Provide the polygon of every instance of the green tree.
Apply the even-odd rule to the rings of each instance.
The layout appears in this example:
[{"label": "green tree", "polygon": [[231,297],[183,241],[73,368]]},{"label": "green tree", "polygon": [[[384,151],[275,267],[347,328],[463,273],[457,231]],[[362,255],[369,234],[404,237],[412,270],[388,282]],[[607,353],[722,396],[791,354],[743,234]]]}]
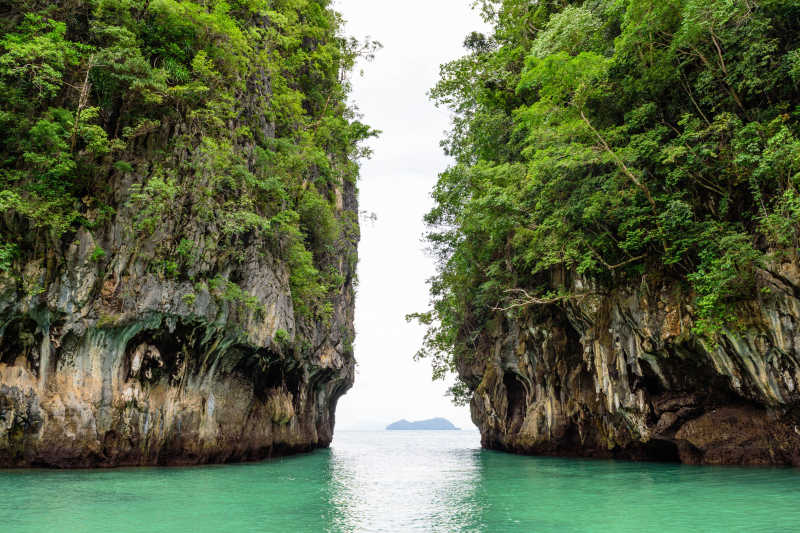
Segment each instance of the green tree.
[{"label": "green tree", "polygon": [[[697,333],[712,338],[722,327],[737,328],[734,304],[757,293],[756,272],[776,259],[798,260],[798,188],[800,184],[800,118],[797,51],[800,46],[800,4],[790,0],[669,0],[665,2],[601,0],[535,3],[519,0],[477,2],[494,29],[492,36],[470,35],[465,56],[442,67],[442,77],[430,96],[454,112],[453,128],[443,144],[456,163],[441,174],[433,193],[437,204],[427,216],[428,238],[438,259],[439,271],[431,283],[432,311],[415,316],[431,327],[419,356],[432,357],[436,376],[476,355],[478,338],[492,320],[518,308],[544,304],[565,305],[574,296],[571,280],[580,275],[601,287],[613,288],[648,273],[690,284],[697,296]],[[463,398],[466,386],[455,391]]]},{"label": "green tree", "polygon": [[[241,241],[255,237],[271,243],[271,251],[290,265],[291,287],[298,317],[316,318],[330,314],[330,297],[338,292],[345,280],[335,271],[332,245],[354,248],[358,233],[339,231],[344,222],[353,218],[336,201],[336,191],[355,186],[359,158],[367,153],[360,143],[377,132],[358,121],[347,100],[350,89],[348,74],[359,57],[372,55],[378,43],[361,43],[343,35],[341,16],[330,8],[330,0],[89,0],[71,3],[25,2],[0,13],[0,125],[5,131],[0,146],[0,271],[16,276],[25,262],[65,248],[80,228],[96,229],[120,211],[134,211],[130,241],[156,236],[161,244],[149,259],[152,269],[170,277],[185,276],[188,235],[162,231],[169,216],[188,216],[218,233],[204,250],[216,257],[192,257],[192,262],[213,265],[226,260],[241,261]],[[201,274],[209,282],[219,275],[213,266]],[[228,287],[223,294],[240,295]]]}]

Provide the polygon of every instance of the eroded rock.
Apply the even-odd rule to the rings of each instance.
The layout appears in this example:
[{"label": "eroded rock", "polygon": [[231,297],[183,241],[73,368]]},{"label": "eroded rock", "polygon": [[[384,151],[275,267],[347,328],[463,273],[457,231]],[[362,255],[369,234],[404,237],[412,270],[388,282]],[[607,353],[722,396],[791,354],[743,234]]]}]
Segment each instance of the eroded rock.
[{"label": "eroded rock", "polygon": [[758,300],[741,303],[737,313],[745,319],[737,331],[723,331],[715,343],[693,334],[693,296],[676,283],[660,281],[589,296],[563,306],[529,309],[518,318],[506,317],[480,339],[480,349],[472,360],[462,362],[458,372],[475,390],[471,406],[473,419],[481,430],[484,446],[522,453],[678,461],[709,464],[798,465],[800,458],[800,395],[796,385],[800,379],[800,286],[787,273],[794,272],[789,264],[776,269],[785,275],[773,276],[767,270],[759,274],[771,290],[761,292]]},{"label": "eroded rock", "polygon": [[[169,279],[147,271],[152,258],[140,252],[162,237],[158,234],[135,244],[123,227],[131,227],[134,214],[122,209],[115,220],[91,234],[82,229],[68,246],[61,267],[48,275],[37,258],[24,268],[24,276],[0,275],[0,467],[47,466],[78,467],[246,461],[327,446],[332,438],[336,400],[352,386],[355,362],[352,354],[355,262],[342,259],[355,255],[355,241],[343,240],[334,251],[346,282],[332,297],[329,319],[296,316],[291,295],[288,265],[271,251],[274,245],[254,237],[241,249],[244,260],[233,263],[223,260],[196,269],[199,277],[233,280],[252,300],[250,305],[226,297],[218,289],[186,279]],[[198,220],[164,219],[163,228],[196,236],[195,248],[200,256],[210,256],[202,250],[210,241],[203,236],[213,231]],[[346,210],[357,211],[354,184],[341,185]],[[98,265],[89,256],[97,242],[110,251],[108,260]],[[36,284],[41,288],[31,295],[25,288]]]}]

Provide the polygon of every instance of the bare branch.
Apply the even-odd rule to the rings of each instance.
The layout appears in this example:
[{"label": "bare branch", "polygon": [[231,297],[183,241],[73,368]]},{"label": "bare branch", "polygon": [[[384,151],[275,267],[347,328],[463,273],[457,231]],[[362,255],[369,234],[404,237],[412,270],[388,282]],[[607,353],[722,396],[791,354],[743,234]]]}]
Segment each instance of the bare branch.
[{"label": "bare branch", "polygon": [[[657,220],[658,214],[657,207],[648,187],[632,173],[624,162],[609,145],[605,139],[595,127],[591,123],[586,116],[583,109],[579,109],[580,115],[585,123],[595,135],[601,143],[606,152],[610,154],[620,169],[645,195],[651,206],[654,215]],[[662,237],[662,246],[666,252],[667,246]]]},{"label": "bare branch", "polygon": [[586,242],[587,246],[602,264],[607,268],[612,271],[620,268],[632,263],[645,259],[648,255],[644,254],[635,257],[631,257],[627,260],[622,262],[615,265],[612,265],[606,262],[598,251]]},{"label": "bare branch", "polygon": [[492,310],[499,311],[506,311],[517,308],[527,307],[531,305],[548,305],[567,301],[580,300],[595,293],[585,293],[564,295],[542,298],[534,296],[524,289],[518,288],[505,290],[505,292],[521,295],[520,297],[512,299],[510,305],[506,307],[493,307]]},{"label": "bare branch", "polygon": [[703,112],[699,105],[695,99],[691,90],[690,86],[684,80],[685,75],[681,69],[679,69],[680,81],[682,86],[687,93],[690,99],[697,110],[701,116],[708,126],[711,126],[711,123]]},{"label": "bare branch", "polygon": [[80,94],[78,108],[75,116],[75,120],[71,140],[71,151],[74,152],[75,150],[80,123],[81,114],[87,104],[91,90],[90,75],[91,71],[94,66],[95,56],[92,56],[89,60],[87,67],[84,81],[80,90]]}]

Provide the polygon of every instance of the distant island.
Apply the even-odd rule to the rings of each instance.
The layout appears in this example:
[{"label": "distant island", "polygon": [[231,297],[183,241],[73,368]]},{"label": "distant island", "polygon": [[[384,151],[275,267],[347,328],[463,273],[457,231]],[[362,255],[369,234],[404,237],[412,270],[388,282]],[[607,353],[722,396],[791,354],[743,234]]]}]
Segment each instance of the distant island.
[{"label": "distant island", "polygon": [[404,419],[391,424],[386,427],[386,430],[460,430],[460,428],[456,427],[449,420],[442,418],[435,418],[421,421],[410,422]]}]

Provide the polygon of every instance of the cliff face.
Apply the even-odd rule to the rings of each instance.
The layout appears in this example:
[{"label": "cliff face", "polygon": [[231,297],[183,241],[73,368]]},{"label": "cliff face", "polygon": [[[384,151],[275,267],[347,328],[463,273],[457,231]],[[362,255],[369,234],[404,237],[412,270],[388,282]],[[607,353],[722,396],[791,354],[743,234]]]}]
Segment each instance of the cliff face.
[{"label": "cliff face", "polygon": [[[800,5],[790,2],[658,2],[612,1],[533,3],[527,0],[499,0],[488,15],[490,34],[472,33],[465,41],[467,55],[445,65],[431,97],[454,112],[453,128],[442,144],[456,163],[441,174],[432,194],[436,204],[426,217],[439,272],[430,282],[432,310],[417,315],[429,329],[419,355],[432,358],[435,377],[457,368],[460,376],[451,390],[456,401],[469,401],[486,446],[515,452],[667,460],[715,464],[797,464],[800,456],[800,417],[798,321],[800,221],[800,120],[789,112],[800,95]],[[755,42],[770,43],[757,60],[747,52]]]},{"label": "cliff face", "polygon": [[[336,39],[339,18],[322,2],[302,3],[265,14],[246,3],[225,4],[225,10],[186,0],[122,7],[109,2],[30,3],[30,14],[0,11],[4,123],[10,129],[1,147],[4,163],[0,173],[0,410],[0,467],[41,466],[70,467],[189,464],[251,460],[327,446],[331,442],[337,399],[352,386],[354,280],[358,237],[355,153],[369,129],[351,120],[340,72],[350,69],[354,56]],[[43,92],[39,72],[45,72],[53,87]],[[311,75],[309,65],[326,64]]]},{"label": "cliff face", "polygon": [[741,331],[724,331],[713,345],[692,334],[694,320],[693,295],[677,283],[643,280],[641,285],[600,294],[579,281],[572,283],[576,294],[586,294],[563,306],[528,312],[518,319],[498,321],[481,341],[482,356],[460,366],[461,377],[477,386],[471,404],[473,421],[481,428],[483,446],[521,453],[677,461],[707,464],[800,465],[800,271],[794,263],[757,273],[763,289],[759,300],[740,303],[737,312],[745,319]]},{"label": "cliff face", "polygon": [[[223,288],[164,278],[146,271],[147,260],[137,256],[135,249],[157,245],[159,237],[132,244],[121,230],[131,222],[123,214],[99,234],[80,231],[66,249],[50,252],[64,254],[65,262],[55,273],[48,272],[46,258],[26,263],[24,279],[42,289],[26,295],[20,281],[7,276],[0,281],[0,466],[52,465],[73,467],[241,461],[326,446],[331,442],[336,402],[353,384],[353,265],[342,258],[341,267],[348,280],[335,297],[329,321],[295,320],[286,264],[272,256],[266,243],[255,240],[241,250],[245,258],[240,264],[214,265],[221,279],[235,279],[256,305],[247,306],[226,298]],[[170,222],[188,225],[200,244],[210,228],[176,217]],[[100,266],[90,257],[98,242],[112,254]],[[350,209],[355,209],[355,190],[351,185],[342,196]],[[305,338],[303,351],[292,346],[296,337]],[[339,253],[355,253],[351,246]]]}]

